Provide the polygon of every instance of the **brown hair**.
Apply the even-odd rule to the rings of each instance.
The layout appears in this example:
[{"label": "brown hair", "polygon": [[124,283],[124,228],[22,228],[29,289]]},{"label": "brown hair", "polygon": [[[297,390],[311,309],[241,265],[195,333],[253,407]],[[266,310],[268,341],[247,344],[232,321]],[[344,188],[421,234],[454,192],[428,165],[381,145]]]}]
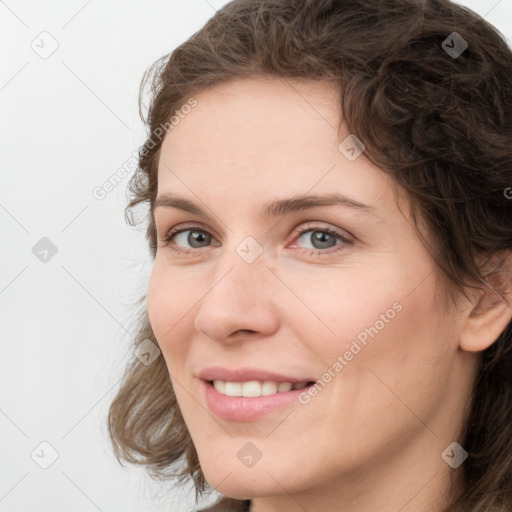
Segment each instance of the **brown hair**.
[{"label": "brown hair", "polygon": [[[146,85],[151,87],[152,101],[146,119],[150,134],[139,152],[139,168],[129,184],[132,195],[127,214],[137,205],[149,205],[147,236],[154,257],[157,238],[152,210],[157,190],[157,168],[161,143],[161,126],[168,126],[172,114],[201,90],[232,79],[263,75],[300,80],[328,80],[339,84],[342,100],[340,107],[346,126],[366,145],[365,155],[406,190],[411,206],[411,214],[424,243],[450,286],[459,291],[476,283],[488,286],[488,278],[500,271],[501,261],[489,270],[488,262],[512,249],[512,209],[506,191],[512,184],[512,53],[499,31],[469,9],[443,0],[234,0],[223,7],[194,35],[146,71],[141,88],[141,97]],[[197,499],[208,488],[195,449],[184,422],[162,356],[146,367],[135,356],[126,369],[118,394],[111,405],[107,422],[117,460],[144,465],[154,478],[194,478]],[[468,416],[463,429],[461,443],[470,456],[463,464],[464,489],[447,510],[451,512],[512,511],[512,326],[510,322],[492,346],[483,351]],[[134,345],[145,339],[156,341],[143,308]],[[448,48],[463,38],[469,45],[459,56],[449,54],[443,41],[454,32]],[[501,290],[490,287],[502,297]]]}]

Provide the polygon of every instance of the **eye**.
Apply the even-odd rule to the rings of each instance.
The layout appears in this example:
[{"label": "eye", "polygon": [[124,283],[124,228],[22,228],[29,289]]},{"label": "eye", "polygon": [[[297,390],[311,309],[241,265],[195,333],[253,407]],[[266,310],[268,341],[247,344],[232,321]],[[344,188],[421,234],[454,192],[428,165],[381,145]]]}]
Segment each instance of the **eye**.
[{"label": "eye", "polygon": [[[314,225],[309,224],[301,229],[295,231],[295,237],[292,246],[296,246],[298,240],[308,241],[313,246],[307,249],[310,255],[322,255],[329,254],[342,250],[343,246],[353,243],[353,240],[343,233],[328,226]],[[171,229],[161,241],[166,245],[168,245],[173,252],[184,254],[197,254],[199,249],[209,246],[214,238],[209,232],[201,228],[197,225]]]},{"label": "eye", "polygon": [[[212,240],[213,236],[205,230],[196,225],[188,227],[176,228],[171,229],[162,240],[165,244],[169,244],[172,250],[178,253],[191,253],[196,252],[195,249],[199,249],[203,247],[207,247]],[[181,247],[182,244],[190,244],[191,250]]]},{"label": "eye", "polygon": [[[314,255],[327,254],[341,250],[340,247],[349,244],[353,243],[353,240],[343,233],[328,226],[322,226],[316,225],[312,226],[308,225],[307,227],[297,231],[298,236],[297,240],[303,239],[304,240],[312,245],[309,252]],[[336,247],[337,245],[339,247],[333,251],[331,249]],[[341,244],[337,243],[341,240]]]}]

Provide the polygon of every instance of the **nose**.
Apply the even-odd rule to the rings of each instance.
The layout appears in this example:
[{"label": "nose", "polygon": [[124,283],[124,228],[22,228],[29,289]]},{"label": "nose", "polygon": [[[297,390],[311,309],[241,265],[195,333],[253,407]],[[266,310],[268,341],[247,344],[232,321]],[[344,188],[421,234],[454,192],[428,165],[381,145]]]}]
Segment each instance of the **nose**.
[{"label": "nose", "polygon": [[279,308],[277,301],[279,294],[278,288],[283,285],[267,265],[263,254],[254,262],[248,263],[235,254],[217,267],[208,289],[200,302],[194,323],[196,330],[219,342],[227,343],[249,337],[258,338],[270,336],[277,330],[279,322],[278,316]]}]

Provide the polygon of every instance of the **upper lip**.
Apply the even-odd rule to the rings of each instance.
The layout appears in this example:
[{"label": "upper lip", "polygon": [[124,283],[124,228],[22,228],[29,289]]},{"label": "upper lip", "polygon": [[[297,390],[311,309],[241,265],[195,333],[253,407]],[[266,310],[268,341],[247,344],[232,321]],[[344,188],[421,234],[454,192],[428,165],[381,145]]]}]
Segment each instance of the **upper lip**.
[{"label": "upper lip", "polygon": [[287,376],[270,371],[262,369],[251,368],[247,367],[235,369],[235,368],[230,369],[217,366],[209,367],[199,372],[198,377],[206,381],[219,380],[229,382],[265,381],[284,382],[298,383],[301,382],[313,382],[316,380],[314,379],[306,377],[295,378],[297,377]]}]

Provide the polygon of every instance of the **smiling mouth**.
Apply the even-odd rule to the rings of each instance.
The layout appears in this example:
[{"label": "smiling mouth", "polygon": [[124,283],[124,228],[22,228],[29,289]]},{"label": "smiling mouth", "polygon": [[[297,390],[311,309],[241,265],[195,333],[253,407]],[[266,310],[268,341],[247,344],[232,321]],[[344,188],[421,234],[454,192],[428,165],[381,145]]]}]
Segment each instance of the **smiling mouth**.
[{"label": "smiling mouth", "polygon": [[304,389],[314,384],[314,381],[290,382],[262,381],[255,380],[242,382],[233,382],[214,379],[206,382],[215,388],[220,394],[231,397],[257,397],[274,395],[282,393]]}]

